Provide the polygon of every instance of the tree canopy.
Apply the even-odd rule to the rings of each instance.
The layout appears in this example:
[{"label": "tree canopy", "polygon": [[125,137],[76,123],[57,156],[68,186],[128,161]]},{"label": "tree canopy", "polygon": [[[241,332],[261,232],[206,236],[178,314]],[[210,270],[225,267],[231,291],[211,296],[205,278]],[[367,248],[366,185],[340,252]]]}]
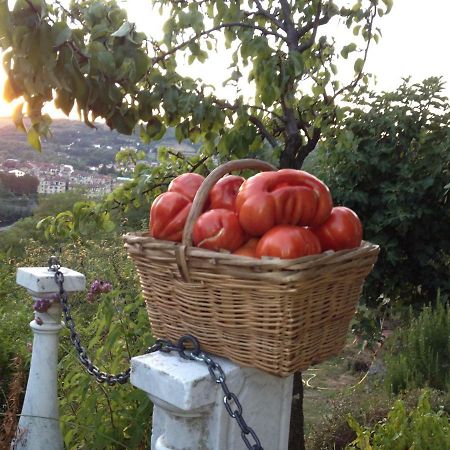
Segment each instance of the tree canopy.
[{"label": "tree canopy", "polygon": [[[143,141],[161,138],[168,127],[175,127],[177,138],[201,142],[205,153],[217,153],[224,158],[241,157],[265,147],[274,152],[282,167],[299,167],[318,142],[321,128],[336,118],[335,100],[352,89],[365,77],[363,69],[370,43],[379,38],[380,32],[374,25],[375,17],[390,11],[392,0],[358,0],[350,7],[340,7],[331,0],[288,1],[256,0],[241,1],[205,0],[186,1],[154,0],[154,4],[170,10],[170,15],[164,26],[164,39],[159,43],[137,29],[114,0],[86,0],[65,6],[61,1],[17,0],[11,11],[6,0],[0,0],[0,44],[4,51],[3,61],[8,77],[5,89],[6,100],[22,97],[24,101],[15,111],[14,119],[18,127],[26,131],[31,144],[40,149],[40,138],[49,134],[50,118],[41,112],[44,104],[51,101],[67,115],[75,106],[87,125],[92,126],[97,117],[103,118],[110,127],[128,135],[139,125]],[[189,64],[196,60],[205,62],[221,38],[231,53],[229,83],[242,83],[245,72],[252,90],[250,98],[239,97],[232,102],[215,97],[214,89],[197,80],[178,74],[176,56],[183,52]],[[357,55],[354,61],[354,79],[342,86],[337,78],[337,59],[348,58],[351,53]],[[351,30],[349,42],[341,47],[324,31],[330,21],[338,21]],[[31,119],[31,126],[26,129],[23,120],[25,114]]]}]

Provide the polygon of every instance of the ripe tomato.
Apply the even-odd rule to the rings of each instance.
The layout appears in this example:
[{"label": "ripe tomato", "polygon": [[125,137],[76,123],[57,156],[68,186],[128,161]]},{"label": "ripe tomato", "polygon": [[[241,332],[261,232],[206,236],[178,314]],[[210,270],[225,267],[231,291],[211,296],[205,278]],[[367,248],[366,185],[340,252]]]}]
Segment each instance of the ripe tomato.
[{"label": "ripe tomato", "polygon": [[332,208],[332,200],[329,190],[325,184],[312,175],[304,171],[289,169],[283,169],[276,172],[266,172],[260,173],[250,178],[243,183],[236,199],[236,211],[238,212],[241,224],[246,232],[254,236],[260,236],[273,226],[283,224],[305,226],[314,226],[323,223],[328,217]]},{"label": "ripe tomato", "polygon": [[276,257],[283,259],[291,259],[320,253],[322,251],[319,239],[311,231],[304,227],[288,225],[277,225],[262,236],[256,248],[256,256],[259,257],[265,256]]},{"label": "ripe tomato", "polygon": [[235,201],[240,187],[245,180],[244,178],[239,176],[233,175],[229,175],[222,178],[214,185],[209,194],[210,209],[218,209],[222,208],[232,210],[230,211],[235,211]]},{"label": "ripe tomato", "polygon": [[245,240],[245,235],[239,223],[238,217],[236,213],[226,209],[215,209],[203,213],[197,220],[194,226],[192,235],[194,246],[216,251],[225,250],[232,252],[241,247]]},{"label": "ripe tomato", "polygon": [[319,227],[312,228],[312,230],[319,239],[323,250],[338,250],[355,248],[361,246],[362,234],[362,225],[356,213],[348,208],[340,206],[333,208],[327,221]]},{"label": "ripe tomato", "polygon": [[153,202],[150,211],[150,231],[152,236],[157,239],[168,240],[177,242],[181,241],[186,220],[191,207],[192,203],[187,197],[177,192],[166,192],[158,196]]},{"label": "ripe tomato", "polygon": [[192,202],[194,198],[196,193],[203,182],[205,178],[201,175],[196,173],[185,173],[173,179],[169,185],[168,192],[178,192],[186,197]]},{"label": "ripe tomato", "polygon": [[235,251],[234,250],[233,254],[243,256],[252,257],[256,258],[256,248],[259,241],[259,239],[253,238],[248,241],[242,246]]}]

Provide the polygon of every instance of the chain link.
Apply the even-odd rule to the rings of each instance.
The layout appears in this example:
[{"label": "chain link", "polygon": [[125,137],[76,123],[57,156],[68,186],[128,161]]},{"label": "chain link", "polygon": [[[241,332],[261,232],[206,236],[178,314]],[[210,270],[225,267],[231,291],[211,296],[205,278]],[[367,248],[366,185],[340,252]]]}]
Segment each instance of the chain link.
[{"label": "chain link", "polygon": [[[248,426],[242,415],[243,409],[236,394],[230,391],[226,383],[226,377],[222,367],[209,356],[201,350],[199,341],[194,336],[186,335],[180,338],[176,345],[169,340],[161,339],[157,339],[153,345],[148,348],[144,353],[147,354],[159,351],[167,353],[175,351],[184,359],[202,362],[206,364],[212,380],[221,385],[222,390],[224,394],[223,401],[226,410],[231,418],[235,419],[241,431],[241,437],[248,450],[263,450],[259,439],[253,429]],[[60,301],[66,326],[70,332],[70,339],[76,350],[81,363],[92,376],[100,383],[106,382],[109,386],[113,386],[117,384],[124,384],[129,381],[131,370],[130,368],[123,372],[113,375],[102,371],[94,365],[88,356],[85,348],[81,343],[80,338],[76,330],[75,323],[71,315],[71,310],[68,300],[68,295],[64,288],[64,276],[57,261],[49,259],[49,269],[55,271],[55,281],[59,287]]]}]

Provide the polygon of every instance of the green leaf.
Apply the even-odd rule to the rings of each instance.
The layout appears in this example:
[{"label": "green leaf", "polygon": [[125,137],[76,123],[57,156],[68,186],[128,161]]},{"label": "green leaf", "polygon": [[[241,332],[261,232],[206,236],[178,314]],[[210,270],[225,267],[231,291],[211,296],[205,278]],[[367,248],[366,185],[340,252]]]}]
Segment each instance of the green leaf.
[{"label": "green leaf", "polygon": [[355,62],[354,65],[354,69],[356,73],[360,73],[363,69],[364,65],[364,60],[362,58],[358,58]]},{"label": "green leaf", "polygon": [[157,140],[164,135],[165,131],[166,130],[164,125],[159,118],[153,117],[147,124],[146,129],[146,133],[149,139],[156,140]]},{"label": "green leaf", "polygon": [[0,0],[0,46],[4,48],[4,49],[8,48],[11,44],[11,33],[12,29],[11,18],[8,6],[8,0]]},{"label": "green leaf", "polygon": [[39,152],[41,152],[41,142],[39,134],[36,130],[34,126],[32,126],[28,131],[27,136],[27,140],[29,144]]},{"label": "green leaf", "polygon": [[109,28],[106,23],[101,23],[94,26],[91,31],[91,40],[97,40],[103,38],[108,35],[109,31]]},{"label": "green leaf", "polygon": [[113,34],[112,32],[111,36],[116,37],[123,37],[127,35],[133,30],[134,26],[128,22],[126,21],[121,25],[119,29],[117,29]]},{"label": "green leaf", "polygon": [[343,47],[343,49],[341,50],[341,54],[345,60],[346,58],[347,60],[349,53],[354,52],[357,48],[356,44],[355,43],[351,43],[347,45]]},{"label": "green leaf", "polygon": [[386,13],[389,13],[391,10],[393,6],[393,0],[382,0],[385,5],[386,5],[387,9],[386,8]]},{"label": "green leaf", "polygon": [[53,44],[56,47],[58,47],[71,38],[72,33],[71,29],[67,26],[67,24],[60,22],[53,24],[52,30]]},{"label": "green leaf", "polygon": [[68,92],[62,89],[57,89],[56,92],[56,96],[54,102],[55,102],[55,106],[60,109],[68,116],[72,110],[74,105],[74,99],[72,95]]}]

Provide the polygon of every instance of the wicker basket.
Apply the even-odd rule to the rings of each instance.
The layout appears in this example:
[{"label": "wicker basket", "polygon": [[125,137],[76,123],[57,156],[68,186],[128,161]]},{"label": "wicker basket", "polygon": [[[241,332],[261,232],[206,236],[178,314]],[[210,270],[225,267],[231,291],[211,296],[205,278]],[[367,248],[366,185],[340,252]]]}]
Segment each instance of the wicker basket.
[{"label": "wicker basket", "polygon": [[191,235],[194,222],[200,213],[212,185],[226,173],[246,168],[273,170],[272,166],[259,161],[242,160],[228,163],[216,169],[208,176],[197,194],[186,225],[182,243],[157,240],[145,233],[130,233],[124,236],[125,246],[137,269],[154,336],[176,340],[183,334],[190,333],[198,338],[204,350],[228,358],[245,366],[255,367],[280,376],[286,376],[320,362],[340,352],[344,346],[350,321],[353,317],[364,281],[376,261],[379,250],[378,246],[365,242],[357,249],[329,252],[291,260],[269,258],[260,260],[200,249],[192,246]]}]

